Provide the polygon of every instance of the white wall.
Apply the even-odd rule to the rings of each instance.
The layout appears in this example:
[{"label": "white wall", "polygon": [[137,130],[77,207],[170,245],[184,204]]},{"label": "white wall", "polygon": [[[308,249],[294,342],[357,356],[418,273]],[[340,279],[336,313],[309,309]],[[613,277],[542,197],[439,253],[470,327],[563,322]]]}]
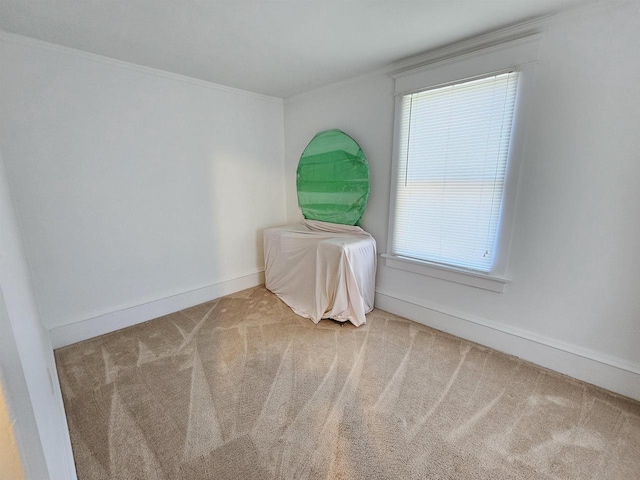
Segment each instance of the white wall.
[{"label": "white wall", "polygon": [[26,478],[36,480],[69,480],[76,478],[68,432],[52,349],[47,332],[40,322],[19,227],[15,215],[3,162],[0,157],[0,384],[15,425],[17,441],[22,457]]},{"label": "white wall", "polygon": [[283,101],[118,62],[4,33],[0,38],[3,67],[0,74],[0,140],[31,267],[36,295],[43,322],[49,328],[65,325],[258,272],[263,266],[261,230],[285,222],[286,214],[283,174]]},{"label": "white wall", "polygon": [[[543,41],[530,99],[523,99],[529,107],[523,159],[517,195],[514,223],[506,276],[512,280],[505,293],[500,294],[386,267],[380,262],[376,289],[387,307],[401,304],[388,299],[402,299],[404,305],[398,313],[413,312],[414,318],[491,345],[492,332],[473,333],[477,325],[486,326],[497,335],[506,332],[513,337],[512,346],[497,340],[493,344],[527,359],[527,347],[514,347],[522,339],[551,348],[529,357],[538,363],[640,398],[640,264],[637,260],[640,249],[640,176],[638,114],[640,110],[640,64],[637,56],[640,49],[640,5],[634,2],[615,8],[602,8],[551,22]],[[329,128],[341,128],[359,142],[369,159],[372,175],[372,195],[362,225],[375,236],[380,253],[386,250],[394,107],[392,78],[380,73],[286,100],[285,105],[286,181],[289,221],[300,218],[295,193],[295,170],[302,150],[317,131]],[[557,353],[569,352],[573,359],[553,358]]]}]

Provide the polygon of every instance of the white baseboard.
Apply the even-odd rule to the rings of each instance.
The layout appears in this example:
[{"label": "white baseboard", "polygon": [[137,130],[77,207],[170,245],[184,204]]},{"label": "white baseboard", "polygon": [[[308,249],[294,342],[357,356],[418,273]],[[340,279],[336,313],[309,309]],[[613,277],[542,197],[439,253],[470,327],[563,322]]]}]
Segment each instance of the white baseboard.
[{"label": "white baseboard", "polygon": [[257,286],[264,283],[264,269],[259,271],[197,289],[138,305],[133,306],[83,320],[64,325],[51,328],[50,333],[51,341],[54,348],[58,348],[137,324],[227,295],[249,288]]},{"label": "white baseboard", "polygon": [[57,462],[57,469],[54,473],[50,468],[50,480],[77,480],[77,475],[73,452],[69,434],[69,428],[56,364],[50,339],[48,337],[47,341],[49,363],[47,367],[51,381],[51,385],[53,393],[53,400],[58,413],[51,421],[57,422],[57,426],[54,430],[59,432],[57,441],[55,443],[56,452],[53,456]]},{"label": "white baseboard", "polygon": [[640,366],[635,364],[574,345],[569,344],[484,319],[453,311],[422,300],[396,293],[376,291],[375,300],[376,308],[404,317],[425,325],[523,359],[544,367],[570,376],[640,401]]}]

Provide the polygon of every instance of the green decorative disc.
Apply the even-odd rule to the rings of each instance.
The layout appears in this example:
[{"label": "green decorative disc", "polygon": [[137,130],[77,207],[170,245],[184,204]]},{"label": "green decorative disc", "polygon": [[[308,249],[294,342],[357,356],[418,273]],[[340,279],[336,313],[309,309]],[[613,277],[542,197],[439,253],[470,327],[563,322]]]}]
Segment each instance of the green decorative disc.
[{"label": "green decorative disc", "polygon": [[297,170],[297,181],[298,201],[305,219],[316,220],[339,224],[352,225],[358,224],[365,210],[370,190],[368,163],[360,146],[349,136],[340,130],[334,129],[318,133],[307,146],[301,156]]}]

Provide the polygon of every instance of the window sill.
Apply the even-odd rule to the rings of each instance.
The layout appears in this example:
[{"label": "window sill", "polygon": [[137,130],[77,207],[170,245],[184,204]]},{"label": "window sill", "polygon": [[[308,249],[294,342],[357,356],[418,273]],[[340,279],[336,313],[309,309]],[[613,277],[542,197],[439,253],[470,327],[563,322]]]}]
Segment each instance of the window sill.
[{"label": "window sill", "polygon": [[446,266],[404,257],[386,254],[381,255],[385,260],[385,266],[444,280],[473,287],[500,293],[504,292],[505,286],[510,280],[505,278],[493,275],[470,271],[454,267]]}]

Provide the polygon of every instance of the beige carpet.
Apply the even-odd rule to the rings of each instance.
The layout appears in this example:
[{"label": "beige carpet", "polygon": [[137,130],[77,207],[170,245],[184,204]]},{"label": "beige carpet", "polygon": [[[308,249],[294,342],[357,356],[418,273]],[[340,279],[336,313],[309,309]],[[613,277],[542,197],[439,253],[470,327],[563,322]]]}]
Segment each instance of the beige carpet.
[{"label": "beige carpet", "polygon": [[368,325],[357,328],[323,321],[318,325],[296,316],[279,300],[261,286],[111,334],[60,349],[56,355],[80,480],[199,479],[619,479],[640,478],[640,404],[494,351],[378,310],[368,315]]}]

